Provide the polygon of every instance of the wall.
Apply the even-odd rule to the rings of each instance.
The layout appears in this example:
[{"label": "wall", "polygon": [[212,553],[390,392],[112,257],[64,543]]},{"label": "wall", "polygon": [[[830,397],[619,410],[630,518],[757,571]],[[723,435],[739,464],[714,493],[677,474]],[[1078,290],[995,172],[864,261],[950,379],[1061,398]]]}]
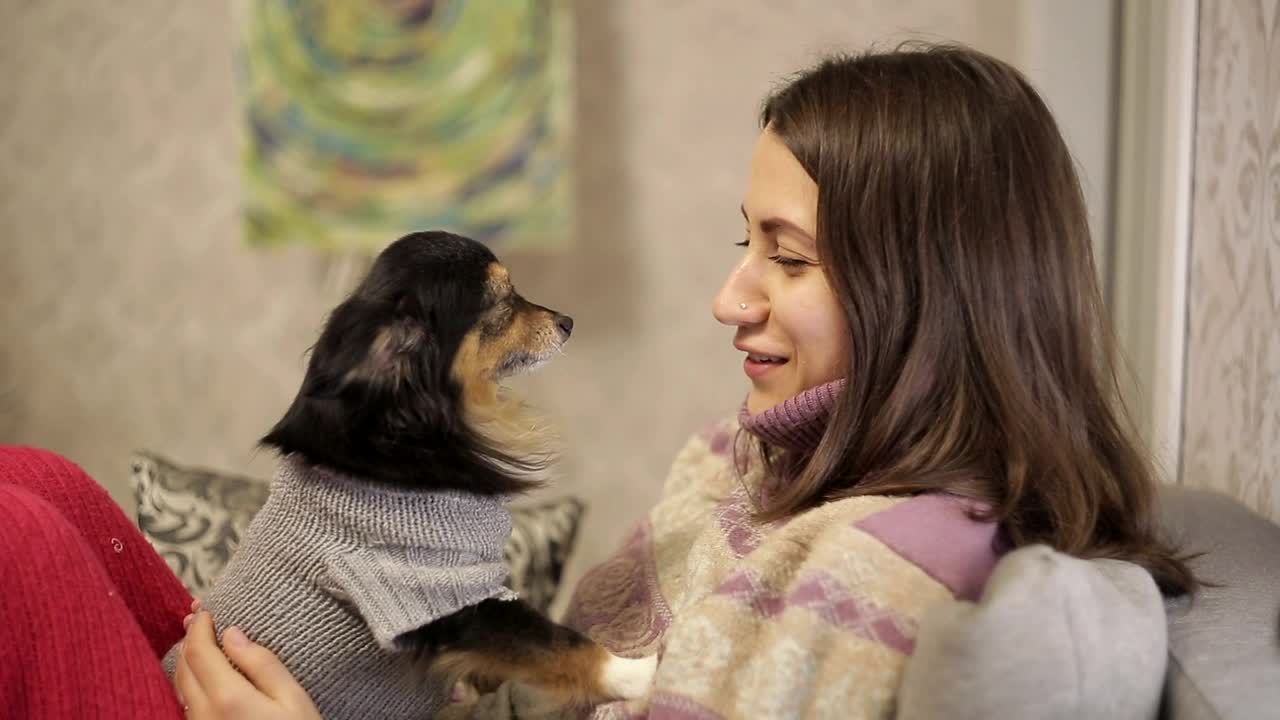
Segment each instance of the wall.
[{"label": "wall", "polygon": [[1098,272],[1105,277],[1112,218],[1112,168],[1116,53],[1116,6],[1113,0],[1021,0],[1017,3],[1016,62],[1046,99],[1074,156],[1088,207]]},{"label": "wall", "polygon": [[[296,251],[257,253],[238,241],[237,110],[233,71],[233,23],[226,3],[137,0],[115,3],[0,0],[4,20],[0,32],[0,215],[0,442],[34,443],[60,451],[80,462],[126,504],[127,452],[144,446],[184,462],[267,476],[273,459],[253,446],[293,395],[318,324],[346,287],[342,266]],[[661,1],[603,2],[578,2],[578,237],[573,251],[560,258],[508,257],[517,284],[527,296],[575,315],[578,328],[565,356],[520,385],[561,424],[568,447],[557,492],[582,493],[593,505],[574,572],[603,555],[654,500],[671,455],[693,429],[735,407],[745,389],[728,331],[710,319],[709,300],[734,256],[742,225],[738,212],[759,99],[771,84],[828,48],[856,48],[913,33],[960,40],[1017,62],[1020,4],[1011,0],[860,2],[737,0],[729,13],[721,3]],[[1049,93],[1052,106],[1105,105],[1106,76],[1100,82]],[[1069,132],[1096,148],[1106,124],[1088,116]]]},{"label": "wall", "polygon": [[1181,461],[1182,483],[1224,490],[1280,522],[1280,4],[1274,0],[1203,0],[1200,5],[1190,259],[1188,286],[1186,369]]}]

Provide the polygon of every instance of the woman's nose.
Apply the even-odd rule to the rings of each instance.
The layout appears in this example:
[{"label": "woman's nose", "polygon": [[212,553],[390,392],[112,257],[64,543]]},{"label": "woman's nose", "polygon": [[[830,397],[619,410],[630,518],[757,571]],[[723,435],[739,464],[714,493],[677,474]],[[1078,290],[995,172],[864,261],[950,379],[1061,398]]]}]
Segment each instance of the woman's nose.
[{"label": "woman's nose", "polygon": [[720,323],[731,326],[743,326],[761,323],[768,317],[769,308],[768,297],[755,276],[750,258],[746,258],[738,264],[729,275],[724,284],[713,300],[712,314]]}]

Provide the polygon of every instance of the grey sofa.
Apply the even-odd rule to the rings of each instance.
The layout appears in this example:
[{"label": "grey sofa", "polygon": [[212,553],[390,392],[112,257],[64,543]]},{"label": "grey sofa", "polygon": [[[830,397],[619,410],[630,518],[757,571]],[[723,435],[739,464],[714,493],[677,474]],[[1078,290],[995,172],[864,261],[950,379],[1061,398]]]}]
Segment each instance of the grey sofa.
[{"label": "grey sofa", "polygon": [[1187,550],[1203,553],[1191,562],[1198,576],[1219,586],[1205,588],[1193,602],[1179,601],[1168,603],[1169,661],[1160,717],[1164,720],[1204,720],[1258,718],[1280,718],[1280,527],[1251,512],[1231,498],[1215,492],[1169,487],[1162,490],[1160,514],[1163,527],[1172,539]]},{"label": "grey sofa", "polygon": [[1191,569],[1208,584],[1192,600],[1163,600],[1150,575],[1137,565],[1114,560],[1075,558],[1038,544],[1022,547],[1002,557],[978,601],[939,605],[922,619],[900,691],[896,720],[986,720],[993,717],[1026,720],[1238,720],[1280,717],[1280,528],[1220,493],[1163,486],[1158,505],[1160,531],[1182,551],[1195,554]]}]

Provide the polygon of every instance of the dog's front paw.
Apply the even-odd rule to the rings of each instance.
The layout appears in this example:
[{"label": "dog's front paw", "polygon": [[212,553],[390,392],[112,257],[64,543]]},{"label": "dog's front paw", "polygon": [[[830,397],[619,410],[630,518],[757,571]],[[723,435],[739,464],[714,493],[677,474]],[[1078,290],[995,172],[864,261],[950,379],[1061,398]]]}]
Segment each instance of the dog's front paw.
[{"label": "dog's front paw", "polygon": [[468,704],[475,703],[480,697],[480,692],[475,686],[465,680],[458,680],[452,687],[450,702]]},{"label": "dog's front paw", "polygon": [[613,656],[603,665],[601,677],[602,684],[606,692],[619,699],[630,700],[642,697],[652,685],[657,665],[657,655],[636,659]]}]

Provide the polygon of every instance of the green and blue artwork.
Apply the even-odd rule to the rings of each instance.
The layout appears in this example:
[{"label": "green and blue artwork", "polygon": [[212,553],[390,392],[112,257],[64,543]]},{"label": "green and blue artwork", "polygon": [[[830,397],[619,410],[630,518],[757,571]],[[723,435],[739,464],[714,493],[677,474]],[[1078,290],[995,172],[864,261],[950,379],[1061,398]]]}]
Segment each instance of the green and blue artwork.
[{"label": "green and blue artwork", "polygon": [[327,252],[373,254],[400,235],[420,229],[446,229],[473,237],[496,248],[560,249],[571,235],[570,129],[572,40],[570,6],[563,0],[244,0],[239,9],[246,146],[243,159],[247,240],[258,247],[302,242]]}]

